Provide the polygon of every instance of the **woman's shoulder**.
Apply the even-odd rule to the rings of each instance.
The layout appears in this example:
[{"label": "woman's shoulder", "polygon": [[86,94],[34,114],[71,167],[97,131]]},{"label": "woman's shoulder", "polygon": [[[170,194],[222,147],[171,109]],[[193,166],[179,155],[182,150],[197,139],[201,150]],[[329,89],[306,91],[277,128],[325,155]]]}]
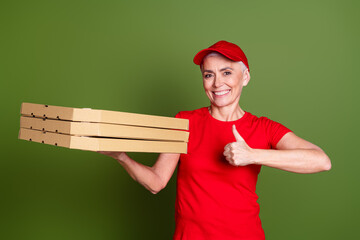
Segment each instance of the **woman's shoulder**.
[{"label": "woman's shoulder", "polygon": [[272,121],[269,117],[262,115],[258,114],[254,114],[250,112],[246,111],[245,111],[247,115],[247,116],[251,121],[264,122],[268,121]]},{"label": "woman's shoulder", "polygon": [[290,131],[290,129],[289,129],[282,124],[276,120],[273,120],[273,119],[266,116],[261,116],[259,117],[248,112],[249,117],[248,117],[253,126],[259,127],[267,131],[282,129],[284,131]]},{"label": "woman's shoulder", "polygon": [[201,117],[206,115],[208,110],[207,107],[203,107],[198,109],[193,110],[189,110],[183,111],[178,112],[175,117],[178,118],[182,118],[189,119],[195,117]]},{"label": "woman's shoulder", "polygon": [[246,111],[248,116],[248,119],[253,122],[258,122],[260,123],[265,122],[271,119],[267,118],[269,117],[263,116],[259,116]]}]

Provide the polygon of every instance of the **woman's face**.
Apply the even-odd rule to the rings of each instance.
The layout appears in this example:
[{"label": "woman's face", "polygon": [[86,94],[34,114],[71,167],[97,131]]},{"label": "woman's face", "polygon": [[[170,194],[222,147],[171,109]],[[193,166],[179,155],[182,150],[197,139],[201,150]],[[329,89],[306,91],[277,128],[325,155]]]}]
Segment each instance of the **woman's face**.
[{"label": "woman's face", "polygon": [[212,105],[219,107],[223,107],[235,104],[238,105],[243,86],[246,86],[250,79],[250,75],[246,69],[244,73],[242,72],[241,65],[237,62],[232,61],[221,55],[211,55],[204,58],[203,63],[202,71],[203,81],[203,85],[206,93]]}]

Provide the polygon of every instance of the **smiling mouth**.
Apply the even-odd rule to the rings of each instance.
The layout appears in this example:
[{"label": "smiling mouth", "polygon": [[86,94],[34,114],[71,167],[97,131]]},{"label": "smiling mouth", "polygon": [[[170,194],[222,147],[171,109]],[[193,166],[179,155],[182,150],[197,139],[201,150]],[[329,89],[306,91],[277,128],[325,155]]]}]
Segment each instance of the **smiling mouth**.
[{"label": "smiling mouth", "polygon": [[216,96],[223,96],[229,93],[230,91],[230,89],[227,90],[214,92],[212,93]]}]

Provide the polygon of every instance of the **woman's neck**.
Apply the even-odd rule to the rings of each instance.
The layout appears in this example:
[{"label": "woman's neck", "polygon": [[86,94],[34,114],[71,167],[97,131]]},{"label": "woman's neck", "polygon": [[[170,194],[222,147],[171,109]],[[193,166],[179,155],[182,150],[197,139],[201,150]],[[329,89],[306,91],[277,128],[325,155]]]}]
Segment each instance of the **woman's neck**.
[{"label": "woman's neck", "polygon": [[245,113],[246,112],[242,110],[239,105],[233,105],[221,107],[216,107],[218,106],[211,105],[209,108],[209,113],[216,119],[222,121],[234,121],[240,119]]}]

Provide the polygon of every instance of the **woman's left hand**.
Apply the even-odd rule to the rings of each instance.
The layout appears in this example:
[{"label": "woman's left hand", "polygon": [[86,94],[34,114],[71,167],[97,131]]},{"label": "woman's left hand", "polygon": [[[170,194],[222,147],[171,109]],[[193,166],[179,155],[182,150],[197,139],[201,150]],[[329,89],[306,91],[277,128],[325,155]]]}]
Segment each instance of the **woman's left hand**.
[{"label": "woman's left hand", "polygon": [[236,140],[236,142],[234,142],[227,144],[224,148],[224,153],[223,153],[226,159],[231,165],[236,166],[244,166],[255,163],[254,162],[252,158],[253,158],[253,149],[250,147],[248,145],[238,132],[235,126],[233,124],[232,129],[233,133]]}]

